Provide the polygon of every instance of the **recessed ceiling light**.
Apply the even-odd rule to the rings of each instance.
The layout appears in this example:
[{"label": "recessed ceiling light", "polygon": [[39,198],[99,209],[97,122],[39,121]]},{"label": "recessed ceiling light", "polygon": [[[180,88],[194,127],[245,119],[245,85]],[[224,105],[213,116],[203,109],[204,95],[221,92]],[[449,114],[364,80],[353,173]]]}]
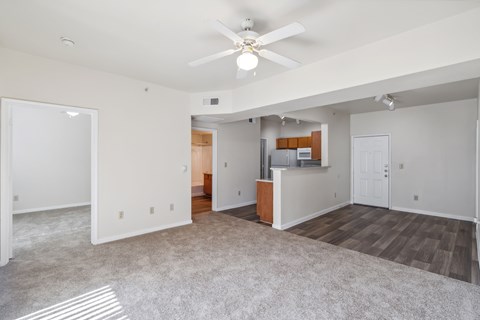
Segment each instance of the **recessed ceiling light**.
[{"label": "recessed ceiling light", "polygon": [[66,37],[61,37],[60,40],[62,43],[64,45],[68,47],[73,47],[75,46],[75,42],[72,40]]},{"label": "recessed ceiling light", "polygon": [[66,110],[66,114],[70,117],[68,118],[72,118],[75,117],[79,115],[79,112],[67,111]]}]

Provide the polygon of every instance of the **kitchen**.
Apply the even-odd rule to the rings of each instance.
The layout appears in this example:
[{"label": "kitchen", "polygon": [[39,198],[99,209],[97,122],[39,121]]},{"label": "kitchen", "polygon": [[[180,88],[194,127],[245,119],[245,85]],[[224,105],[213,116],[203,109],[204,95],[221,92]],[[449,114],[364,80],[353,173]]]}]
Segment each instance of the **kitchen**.
[{"label": "kitchen", "polygon": [[[281,187],[280,183],[281,175],[281,171],[294,170],[323,169],[328,168],[328,124],[324,123],[314,122],[290,118],[284,116],[273,115],[261,118],[261,179],[256,180],[257,188],[257,213],[262,221],[276,226],[274,219],[275,203],[281,204]],[[277,204],[277,214],[280,208]]]}]

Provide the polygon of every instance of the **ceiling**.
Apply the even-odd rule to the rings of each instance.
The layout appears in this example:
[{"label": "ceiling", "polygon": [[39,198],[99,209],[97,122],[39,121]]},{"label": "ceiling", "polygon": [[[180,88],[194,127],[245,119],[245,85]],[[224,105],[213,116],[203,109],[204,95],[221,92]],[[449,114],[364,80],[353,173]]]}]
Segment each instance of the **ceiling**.
[{"label": "ceiling", "polygon": [[[443,0],[436,1],[426,0],[409,1],[401,0],[263,0],[205,0],[201,1],[187,0],[168,1],[154,0],[106,0],[102,1],[84,0],[0,0],[0,46],[134,78],[189,92],[232,89],[288,70],[263,59],[256,70],[256,76],[241,80],[236,80],[236,55],[195,68],[187,66],[188,62],[232,47],[231,41],[211,29],[208,21],[219,19],[235,31],[240,31],[240,22],[247,16],[257,21],[254,30],[262,34],[295,21],[302,23],[308,30],[301,35],[269,45],[269,49],[297,60],[306,65],[322,59],[480,6],[479,1]],[[59,40],[61,36],[69,37],[77,43],[74,48],[64,47]]]},{"label": "ceiling", "polygon": [[[460,100],[475,99],[478,97],[479,83],[479,79],[472,79],[423,88],[393,93],[389,93],[394,97],[396,109],[401,108],[441,103]],[[352,101],[325,106],[331,109],[352,114],[386,110],[386,106],[380,102],[375,102],[373,97],[369,98]]]}]

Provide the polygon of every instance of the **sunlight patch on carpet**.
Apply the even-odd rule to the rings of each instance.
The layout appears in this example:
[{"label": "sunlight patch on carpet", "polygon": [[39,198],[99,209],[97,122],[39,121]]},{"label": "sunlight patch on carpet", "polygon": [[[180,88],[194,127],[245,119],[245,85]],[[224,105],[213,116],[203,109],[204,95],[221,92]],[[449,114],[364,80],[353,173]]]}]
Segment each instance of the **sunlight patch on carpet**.
[{"label": "sunlight patch on carpet", "polygon": [[129,318],[124,313],[123,308],[119,302],[114,292],[109,285],[98,289],[49,307],[17,319],[16,320],[50,320],[70,319],[81,320],[85,319],[94,320],[128,320]]}]

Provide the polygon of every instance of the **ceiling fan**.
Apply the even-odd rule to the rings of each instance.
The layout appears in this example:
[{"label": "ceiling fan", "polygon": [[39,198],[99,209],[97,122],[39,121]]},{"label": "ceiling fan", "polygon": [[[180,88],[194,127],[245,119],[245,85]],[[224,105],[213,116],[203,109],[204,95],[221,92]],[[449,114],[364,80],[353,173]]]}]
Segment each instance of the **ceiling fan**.
[{"label": "ceiling fan", "polygon": [[233,54],[240,51],[242,52],[237,59],[238,70],[237,75],[237,79],[245,78],[248,71],[256,68],[258,64],[258,58],[256,54],[260,55],[259,56],[288,68],[296,68],[302,64],[296,61],[266,49],[262,49],[262,47],[277,41],[305,32],[304,26],[297,22],[290,24],[261,36],[252,30],[255,22],[248,18],[242,21],[241,26],[243,31],[236,33],[227,27],[218,20],[212,21],[212,27],[223,35],[232,40],[235,48],[226,50],[188,63],[192,68]]}]

